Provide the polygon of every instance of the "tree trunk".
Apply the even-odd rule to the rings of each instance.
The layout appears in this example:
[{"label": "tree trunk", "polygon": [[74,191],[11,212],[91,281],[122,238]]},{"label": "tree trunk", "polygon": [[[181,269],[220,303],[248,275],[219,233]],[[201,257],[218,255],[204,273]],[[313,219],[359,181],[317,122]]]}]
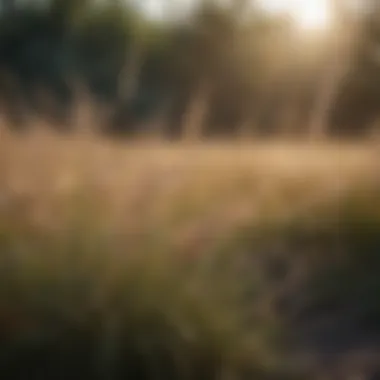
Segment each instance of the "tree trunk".
[{"label": "tree trunk", "polygon": [[309,130],[310,137],[314,139],[319,139],[324,137],[328,134],[329,122],[329,118],[332,110],[333,104],[336,98],[347,69],[347,62],[343,62],[347,59],[342,56],[341,58],[341,62],[334,62],[328,65],[321,81],[321,85],[317,90],[316,100],[311,114]]},{"label": "tree trunk", "polygon": [[280,113],[281,115],[279,122],[279,127],[278,132],[279,136],[287,138],[288,137],[293,137],[297,129],[297,124],[299,113],[298,103],[297,100],[291,100],[288,102],[286,102],[283,112]]},{"label": "tree trunk", "polygon": [[172,108],[172,99],[168,97],[163,103],[158,114],[155,119],[156,119],[154,134],[155,134],[156,138],[160,139],[164,139],[167,132],[167,128],[169,123],[170,115]]},{"label": "tree trunk", "polygon": [[211,94],[211,87],[209,83],[204,79],[198,86],[193,95],[190,99],[188,106],[184,114],[183,128],[182,129],[184,134],[185,140],[192,141],[198,141],[202,138],[203,134],[203,130],[205,119],[207,115]]},{"label": "tree trunk", "polygon": [[334,39],[327,53],[331,56],[327,58],[328,60],[321,79],[319,88],[317,88],[317,93],[315,103],[311,113],[309,132],[311,138],[317,139],[322,138],[328,134],[329,119],[333,105],[345,77],[350,70],[352,54],[361,32],[361,19],[356,15],[350,16],[346,11],[343,4],[336,0],[333,3],[335,7],[335,12],[341,19],[341,23],[336,29],[332,35]]},{"label": "tree trunk", "polygon": [[248,141],[253,139],[255,135],[254,124],[253,120],[252,119],[247,117],[244,121],[240,123],[239,132],[239,136],[242,141],[248,140],[246,141]]},{"label": "tree trunk", "polygon": [[[259,109],[258,99],[254,105],[250,102],[243,107],[241,111],[241,115],[240,122],[238,126],[238,136],[242,141],[254,139],[257,135],[257,119],[255,122],[254,113],[255,115],[255,110]],[[255,107],[254,109],[253,111],[253,107]]]},{"label": "tree trunk", "polygon": [[119,80],[118,87],[119,98],[123,104],[128,104],[135,96],[138,90],[140,73],[142,64],[143,54],[142,47],[137,41],[132,47],[129,55],[128,60],[125,66],[122,70],[119,76]]}]

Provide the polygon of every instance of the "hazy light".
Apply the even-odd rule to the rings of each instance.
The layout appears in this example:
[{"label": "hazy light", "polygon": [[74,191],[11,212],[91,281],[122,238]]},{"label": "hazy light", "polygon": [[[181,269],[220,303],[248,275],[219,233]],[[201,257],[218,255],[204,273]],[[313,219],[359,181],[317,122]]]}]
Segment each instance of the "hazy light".
[{"label": "hazy light", "polygon": [[198,2],[197,0],[132,0],[137,7],[149,18],[155,20],[168,21],[174,18],[181,18],[186,15],[190,14],[193,8],[195,8]]},{"label": "hazy light", "polygon": [[260,5],[269,12],[276,13],[286,13],[301,29],[318,30],[323,30],[329,27],[332,21],[332,13],[330,0],[260,0]]}]

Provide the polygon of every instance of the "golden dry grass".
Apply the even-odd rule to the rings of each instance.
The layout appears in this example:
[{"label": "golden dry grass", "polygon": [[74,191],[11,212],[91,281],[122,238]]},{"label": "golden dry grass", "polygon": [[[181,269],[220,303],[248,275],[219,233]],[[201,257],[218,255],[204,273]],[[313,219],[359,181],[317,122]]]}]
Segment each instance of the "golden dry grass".
[{"label": "golden dry grass", "polygon": [[[115,342],[124,340],[108,329],[116,314],[121,327],[138,339],[145,334],[146,327],[156,329],[151,340],[161,345],[162,334],[179,334],[181,339],[173,342],[171,355],[181,362],[189,355],[191,367],[199,359],[186,351],[205,345],[207,355],[225,355],[223,366],[235,366],[237,362],[260,364],[271,355],[276,358],[266,335],[279,327],[272,310],[273,299],[279,290],[293,292],[299,278],[315,269],[311,262],[330,264],[336,257],[329,245],[337,226],[333,224],[341,214],[343,201],[356,190],[362,199],[372,189],[372,199],[377,199],[374,190],[378,189],[378,150],[370,144],[302,143],[187,144],[155,142],[111,142],[88,135],[59,136],[40,131],[25,136],[3,135],[0,144],[0,240],[4,261],[11,269],[5,271],[3,296],[0,300],[0,334],[2,326],[8,330],[9,314],[35,319],[33,330],[45,332],[44,321],[47,311],[56,313],[56,325],[61,326],[61,313],[82,330],[87,322],[97,337],[104,370],[112,370],[112,354]],[[249,278],[237,281],[236,272],[214,270],[205,259],[194,273],[178,265],[171,254],[179,256],[223,251],[228,253],[255,252],[261,249],[256,240],[250,241],[254,228],[284,222],[285,231],[269,230],[270,246],[277,244],[295,268],[288,283],[273,284],[270,280],[259,281],[250,306],[255,308],[255,324],[247,326],[242,322],[243,315],[233,296],[264,270],[262,264],[249,269]],[[327,208],[329,224],[316,231],[317,241],[310,239],[308,227],[303,225],[305,218],[319,221],[319,211]],[[306,239],[305,250],[311,254],[297,256],[299,247],[293,248],[291,224],[285,223],[299,216],[301,223],[295,226],[297,238]],[[366,208],[380,216],[380,202],[359,201],[359,210]],[[125,257],[132,253],[141,254],[142,260],[126,265]],[[93,326],[92,310],[100,306],[100,325]],[[355,284],[363,283],[363,275],[353,276]],[[174,378],[198,378],[185,373]],[[344,287],[336,292],[338,300],[345,291]],[[151,356],[162,349],[153,346]],[[117,304],[112,301],[115,296],[123,303]],[[260,261],[265,255],[257,255]]]},{"label": "golden dry grass", "polygon": [[277,217],[291,215],[332,199],[339,197],[354,186],[379,181],[378,154],[376,147],[370,145],[281,143],[253,144],[201,144],[197,145],[161,143],[114,143],[87,136],[60,137],[45,132],[32,134],[25,137],[5,136],[1,144],[0,188],[0,205],[5,213],[8,208],[15,214],[15,207],[36,222],[53,228],[63,218],[72,197],[83,191],[87,200],[97,206],[104,222],[127,233],[149,224],[150,228],[169,229],[172,236],[193,235],[203,234],[209,237],[220,234],[231,225],[248,219]]}]

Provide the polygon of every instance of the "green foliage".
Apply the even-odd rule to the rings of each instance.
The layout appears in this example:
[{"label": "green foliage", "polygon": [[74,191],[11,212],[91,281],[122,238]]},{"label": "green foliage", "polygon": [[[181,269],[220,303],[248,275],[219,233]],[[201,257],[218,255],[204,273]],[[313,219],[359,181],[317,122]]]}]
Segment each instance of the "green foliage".
[{"label": "green foliage", "polygon": [[[95,379],[96,372],[107,378],[163,378],[182,379],[217,378],[225,373],[239,378],[241,371],[267,372],[265,359],[272,354],[266,331],[272,328],[269,322],[258,316],[253,297],[248,304],[242,297],[246,286],[239,281],[238,257],[222,256],[217,253],[194,259],[172,250],[161,234],[144,234],[138,246],[130,245],[127,239],[97,228],[94,223],[96,216],[86,217],[86,211],[75,202],[73,206],[77,210],[60,230],[54,233],[34,229],[20,230],[20,222],[3,230],[0,241],[1,273],[0,320],[1,351],[6,359],[2,367],[3,374],[14,375],[22,362],[21,373],[50,379],[60,370],[67,376]],[[59,367],[57,360],[63,360],[64,368]]]},{"label": "green foliage", "polygon": [[[97,99],[112,105],[123,129],[127,131],[139,116],[139,106],[147,94],[151,94],[149,110],[144,113],[146,120],[162,107],[162,103],[172,102],[168,117],[178,131],[180,124],[178,114],[187,108],[189,99],[195,98],[201,84],[206,81],[211,89],[208,107],[208,123],[211,131],[236,134],[244,123],[257,132],[273,133],[278,126],[265,115],[281,114],[284,109],[292,108],[300,121],[309,119],[323,68],[332,53],[328,45],[335,31],[327,38],[298,40],[289,20],[280,17],[268,16],[246,1],[236,1],[228,5],[213,1],[202,1],[184,23],[159,23],[148,20],[126,1],[52,0],[45,2],[25,2],[14,7],[12,12],[1,17],[0,34],[0,64],[3,76],[11,74],[16,84],[10,89],[9,85],[1,84],[4,107],[17,114],[44,113],[43,107],[35,105],[38,91],[46,91],[63,110],[55,117],[65,119],[61,116],[68,113],[67,104],[78,94],[68,85],[74,81],[83,83]],[[354,46],[350,58],[351,70],[344,83],[339,84],[329,123],[339,131],[363,132],[363,125],[369,124],[377,117],[379,72],[377,63],[378,17],[375,11],[363,18],[356,35],[358,44]],[[125,98],[120,90],[131,76],[136,83],[132,95]],[[123,71],[136,60],[138,68],[127,75]],[[113,130],[113,116],[104,127]]]}]

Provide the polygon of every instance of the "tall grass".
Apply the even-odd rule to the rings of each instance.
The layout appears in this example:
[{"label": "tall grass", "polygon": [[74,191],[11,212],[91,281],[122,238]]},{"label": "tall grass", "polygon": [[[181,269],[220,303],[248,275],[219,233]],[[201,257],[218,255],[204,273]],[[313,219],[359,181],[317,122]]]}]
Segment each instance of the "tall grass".
[{"label": "tall grass", "polygon": [[5,376],[16,371],[21,378],[49,378],[78,376],[82,378],[206,378],[216,378],[225,374],[236,376],[242,371],[263,371],[270,363],[269,335],[275,327],[274,321],[265,320],[252,297],[250,305],[244,298],[249,281],[237,282],[241,270],[238,258],[205,251],[203,256],[193,257],[170,242],[165,232],[148,228],[133,236],[121,234],[97,223],[101,215],[93,215],[96,205],[92,204],[90,218],[80,198],[73,206],[81,207],[56,229],[50,230],[32,223],[16,207],[13,211],[14,225],[9,219],[2,224],[0,244],[1,250],[1,262],[0,333],[3,339],[0,346],[4,353]]},{"label": "tall grass", "polygon": [[125,145],[101,141],[89,136],[61,137],[42,133],[22,137],[6,136],[1,151],[0,218],[0,359],[4,378],[163,379],[261,378],[295,376],[302,368],[293,368],[288,343],[295,327],[332,310],[343,313],[354,304],[366,321],[377,315],[379,308],[377,299],[379,263],[377,256],[380,232],[374,148],[345,146],[234,146]]}]

